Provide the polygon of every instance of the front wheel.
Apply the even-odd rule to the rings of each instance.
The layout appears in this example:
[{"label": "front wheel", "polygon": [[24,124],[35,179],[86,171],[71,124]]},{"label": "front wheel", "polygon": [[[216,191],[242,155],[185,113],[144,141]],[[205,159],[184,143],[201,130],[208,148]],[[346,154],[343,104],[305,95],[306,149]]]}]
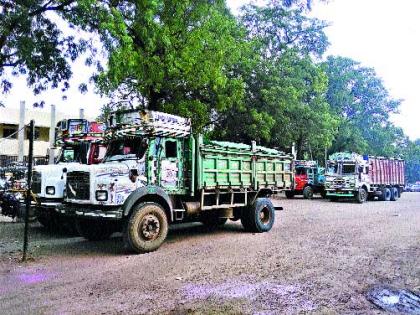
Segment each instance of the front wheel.
[{"label": "front wheel", "polygon": [[137,206],[132,212],[128,220],[127,225],[123,233],[125,246],[129,250],[138,253],[145,253],[154,251],[158,249],[166,239],[168,232],[168,221],[164,209],[159,204],[151,202],[145,202]]},{"label": "front wheel", "polygon": [[303,195],[304,199],[312,199],[313,197],[314,191],[313,193],[313,188],[310,186],[306,186],[303,191]]},{"label": "front wheel", "polygon": [[251,205],[243,209],[241,221],[243,226],[246,231],[260,233],[269,231],[272,227],[274,223],[275,217],[275,210],[273,206],[271,201],[267,198],[258,198],[253,205]]},{"label": "front wheel", "polygon": [[363,188],[359,188],[356,198],[356,199],[358,203],[362,203],[366,202],[368,195],[367,191]]}]

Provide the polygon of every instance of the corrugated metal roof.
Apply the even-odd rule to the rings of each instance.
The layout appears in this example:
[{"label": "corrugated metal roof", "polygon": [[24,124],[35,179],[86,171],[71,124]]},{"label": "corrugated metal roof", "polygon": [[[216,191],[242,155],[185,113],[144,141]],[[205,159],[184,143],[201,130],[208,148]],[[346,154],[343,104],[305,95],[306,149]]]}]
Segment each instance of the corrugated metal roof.
[{"label": "corrugated metal roof", "polygon": [[[25,108],[25,124],[29,124],[30,120],[35,120],[35,126],[40,127],[45,127],[50,128],[50,109],[31,109]],[[0,124],[8,124],[19,125],[19,108],[14,108],[7,107],[3,108],[0,108]],[[74,118],[78,118],[78,111],[76,110],[77,115],[72,115],[66,114],[56,111],[56,122],[57,122],[63,119]],[[84,117],[87,119],[92,119],[89,117]]]}]

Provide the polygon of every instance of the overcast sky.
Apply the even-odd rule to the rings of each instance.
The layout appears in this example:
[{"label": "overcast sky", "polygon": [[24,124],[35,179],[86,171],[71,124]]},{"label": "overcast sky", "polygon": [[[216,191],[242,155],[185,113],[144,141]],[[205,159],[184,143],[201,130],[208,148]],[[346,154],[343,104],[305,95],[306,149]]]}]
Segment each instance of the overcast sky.
[{"label": "overcast sky", "polygon": [[[413,140],[420,137],[420,81],[418,77],[420,73],[420,20],[417,15],[420,11],[420,0],[330,0],[326,3],[320,3],[315,0],[311,14],[332,24],[326,30],[331,45],[326,54],[339,55],[349,57],[362,63],[362,65],[375,68],[378,76],[382,78],[392,97],[404,99],[400,109],[400,113],[393,118],[396,124],[402,127],[407,135]],[[7,96],[1,96],[7,106],[18,106],[19,100],[24,99],[29,105],[42,99],[46,101],[46,111],[50,104],[56,104],[59,111],[70,113],[77,113],[78,108],[84,107],[87,115],[96,116],[105,100],[93,93],[93,87],[90,87],[90,93],[82,96],[77,89],[79,83],[84,82],[90,74],[80,59],[73,68],[74,77],[70,91],[66,93],[69,98],[65,101],[61,101],[61,94],[57,91],[48,91],[35,98],[27,88],[23,78],[15,79],[13,92]],[[235,14],[240,6],[250,2],[249,0],[227,0],[228,4]]]}]

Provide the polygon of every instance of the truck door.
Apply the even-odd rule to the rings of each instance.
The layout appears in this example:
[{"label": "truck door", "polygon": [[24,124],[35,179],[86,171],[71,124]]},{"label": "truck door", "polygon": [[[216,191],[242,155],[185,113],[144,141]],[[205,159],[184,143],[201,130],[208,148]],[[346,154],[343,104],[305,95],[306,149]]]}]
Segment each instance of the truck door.
[{"label": "truck door", "polygon": [[184,188],[183,185],[183,154],[182,156],[183,148],[183,144],[182,139],[174,139],[169,138],[165,139],[160,157],[159,166],[160,164],[159,176],[160,186],[167,190],[174,191]]}]

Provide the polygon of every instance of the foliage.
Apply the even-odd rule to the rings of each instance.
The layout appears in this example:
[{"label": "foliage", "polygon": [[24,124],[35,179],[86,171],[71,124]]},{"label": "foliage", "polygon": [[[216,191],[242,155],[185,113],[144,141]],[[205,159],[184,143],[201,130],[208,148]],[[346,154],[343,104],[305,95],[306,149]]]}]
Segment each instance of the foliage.
[{"label": "foliage", "polygon": [[403,136],[401,129],[397,128],[390,123],[389,118],[391,113],[396,113],[401,100],[391,99],[381,80],[377,76],[374,70],[370,68],[362,67],[360,64],[349,58],[329,56],[323,66],[329,80],[327,96],[327,100],[335,114],[340,117],[339,132],[330,150],[332,152],[347,150],[359,152],[368,152],[371,154],[391,156],[397,152],[398,142]]},{"label": "foliage", "polygon": [[35,94],[39,93],[49,87],[56,88],[61,84],[63,91],[69,88],[69,80],[72,74],[70,63],[86,50],[88,44],[85,40],[66,35],[61,29],[63,23],[59,16],[77,16],[76,12],[84,11],[92,1],[88,0],[79,1],[73,0],[44,0],[22,1],[0,0],[0,87],[3,93],[8,92],[12,87],[11,79],[9,73],[13,76],[26,75],[28,86],[32,87]]},{"label": "foliage", "polygon": [[102,22],[99,30],[109,54],[108,70],[100,74],[97,79],[100,90],[106,94],[117,92],[122,89],[129,95],[133,94],[142,100],[142,105],[154,110],[161,110],[194,118],[194,127],[199,131],[211,123],[211,112],[224,112],[241,102],[244,91],[243,79],[230,75],[247,49],[246,45],[243,41],[243,32],[235,19],[229,12],[224,2],[219,0],[210,1],[204,0],[159,0],[154,1],[138,0],[118,1],[118,6],[110,8],[108,15]]},{"label": "foliage", "polygon": [[242,21],[248,31],[248,40],[253,44],[255,55],[247,63],[243,62],[240,67],[246,84],[244,107],[233,109],[220,119],[215,129],[214,136],[248,142],[254,139],[263,144],[283,148],[290,148],[293,142],[297,143],[299,156],[302,157],[305,151],[311,150],[324,152],[324,148],[331,144],[336,124],[335,119],[330,113],[325,97],[328,82],[324,72],[311,60],[310,55],[321,55],[328,43],[322,29],[325,25],[317,20],[308,18],[303,15],[302,9],[290,9],[280,6],[270,6],[262,8],[250,5],[244,8]]}]

